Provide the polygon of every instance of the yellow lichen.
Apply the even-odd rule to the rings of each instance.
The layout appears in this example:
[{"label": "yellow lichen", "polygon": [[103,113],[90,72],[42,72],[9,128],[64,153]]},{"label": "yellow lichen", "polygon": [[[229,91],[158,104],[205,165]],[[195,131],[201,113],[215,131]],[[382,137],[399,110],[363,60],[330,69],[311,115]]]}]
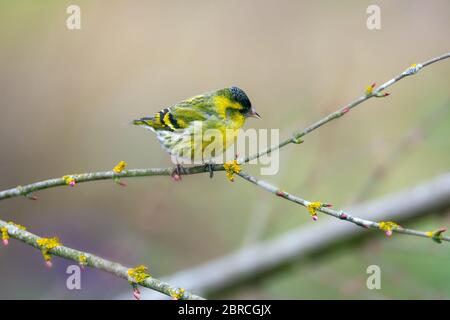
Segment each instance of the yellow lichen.
[{"label": "yellow lichen", "polygon": [[309,212],[315,221],[316,219],[317,221],[317,213],[316,211],[322,207],[322,203],[317,201],[315,202],[310,202],[307,206],[307,208]]},{"label": "yellow lichen", "polygon": [[64,180],[64,181],[66,185],[74,186],[76,183],[76,182],[75,178],[71,175],[66,175],[61,178]]},{"label": "yellow lichen", "polygon": [[240,173],[241,169],[241,168],[236,159],[233,160],[228,162],[227,162],[223,165],[226,172],[226,174],[227,178],[231,181],[234,181],[234,174],[236,173]]},{"label": "yellow lichen", "polygon": [[[5,246],[8,245],[8,241],[10,237],[8,232],[8,228],[6,227],[2,227],[1,229],[0,227],[1,238]],[[19,224],[17,224],[11,221],[9,221],[8,224],[17,228],[21,230],[25,230],[27,229],[23,226]]]},{"label": "yellow lichen", "polygon": [[394,230],[400,227],[399,226],[397,223],[390,221],[382,221],[378,223],[379,225],[379,229],[385,231],[385,232],[387,236],[391,236],[393,231]]},{"label": "yellow lichen", "polygon": [[39,246],[41,247],[42,254],[44,258],[45,261],[49,261],[51,260],[51,256],[48,251],[56,247],[61,246],[61,244],[58,237],[54,237],[52,238],[41,238],[36,241]]},{"label": "yellow lichen", "polygon": [[128,269],[127,273],[136,283],[140,283],[144,281],[151,276],[147,273],[148,269],[147,267],[143,265],[140,265],[135,268],[132,268]]},{"label": "yellow lichen", "polygon": [[185,293],[185,289],[183,288],[178,288],[178,289],[170,291],[170,294],[173,299],[178,300],[183,299],[184,293]]},{"label": "yellow lichen", "polygon": [[82,253],[79,257],[79,264],[82,266],[86,266],[87,264],[87,257],[83,254]]},{"label": "yellow lichen", "polygon": [[21,230],[26,230],[26,227],[22,225],[14,223],[13,221],[9,221],[8,224],[12,225],[20,229]]},{"label": "yellow lichen", "polygon": [[5,227],[1,227],[3,228],[0,228],[1,233],[1,237],[3,241],[7,241],[10,238],[8,233],[8,229]]},{"label": "yellow lichen", "polygon": [[125,161],[120,161],[113,169],[114,172],[116,173],[120,173],[126,168],[127,164]]},{"label": "yellow lichen", "polygon": [[51,249],[61,245],[61,244],[58,237],[54,237],[52,238],[41,238],[37,240],[37,244],[41,247],[43,247],[47,249]]}]

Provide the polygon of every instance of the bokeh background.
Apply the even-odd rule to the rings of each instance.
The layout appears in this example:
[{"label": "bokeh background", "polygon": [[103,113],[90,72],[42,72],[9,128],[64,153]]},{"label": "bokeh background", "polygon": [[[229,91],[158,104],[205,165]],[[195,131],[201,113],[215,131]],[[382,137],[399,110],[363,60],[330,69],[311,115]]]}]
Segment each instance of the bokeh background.
[{"label": "bokeh background", "polygon": [[[264,119],[248,121],[246,127],[280,129],[282,139],[359,96],[368,84],[384,82],[410,65],[449,51],[450,5],[448,1],[230,1],[4,1],[0,3],[0,190],[66,174],[110,169],[121,160],[127,161],[130,168],[171,166],[154,136],[127,123],[136,116],[149,115],[184,98],[229,85],[243,87]],[[206,175],[186,176],[180,184],[167,177],[129,179],[125,189],[108,180],[38,192],[39,200],[11,199],[0,202],[0,218],[26,225],[29,230],[43,236],[59,235],[63,243],[132,266],[146,263],[155,277],[165,276],[227,254],[252,243],[273,238],[299,225],[313,223],[305,209],[277,198],[239,179],[232,184],[219,172],[211,181]],[[450,62],[444,61],[423,70],[419,75],[403,80],[390,89],[388,98],[370,100],[350,114],[312,133],[301,146],[288,146],[281,151],[281,172],[266,179],[309,200],[322,199],[342,208],[351,202],[376,167],[381,166],[410,130],[417,128],[423,134],[390,163],[385,177],[374,182],[373,191],[365,198],[374,198],[425,181],[450,170],[450,112],[444,112],[422,131],[423,118],[449,101]],[[370,236],[298,262],[246,285],[212,295],[217,298],[362,299],[450,298],[450,247],[413,237],[397,236],[388,239],[380,232],[373,232]],[[40,252],[13,239],[9,247],[0,249],[0,298],[110,299],[131,289],[127,282],[96,270],[83,271],[82,290],[67,291],[65,268],[71,263],[55,257],[53,269],[45,268]],[[425,229],[450,225],[450,212],[430,213],[425,217],[407,222],[407,226]],[[375,263],[383,269],[382,290],[366,290],[366,267]],[[66,29],[67,8],[71,3],[81,6],[81,30],[73,31]],[[381,6],[381,30],[366,29],[366,8],[373,3]],[[257,166],[248,166],[247,171],[258,174]],[[256,233],[253,224],[263,218]]]}]

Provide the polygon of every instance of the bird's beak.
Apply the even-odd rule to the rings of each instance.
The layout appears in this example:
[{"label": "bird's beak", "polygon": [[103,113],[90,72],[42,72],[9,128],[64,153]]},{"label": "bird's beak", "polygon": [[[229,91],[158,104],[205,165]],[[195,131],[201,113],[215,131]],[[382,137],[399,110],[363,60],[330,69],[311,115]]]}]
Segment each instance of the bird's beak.
[{"label": "bird's beak", "polygon": [[249,114],[249,117],[253,117],[256,118],[261,119],[261,117],[253,108]]}]

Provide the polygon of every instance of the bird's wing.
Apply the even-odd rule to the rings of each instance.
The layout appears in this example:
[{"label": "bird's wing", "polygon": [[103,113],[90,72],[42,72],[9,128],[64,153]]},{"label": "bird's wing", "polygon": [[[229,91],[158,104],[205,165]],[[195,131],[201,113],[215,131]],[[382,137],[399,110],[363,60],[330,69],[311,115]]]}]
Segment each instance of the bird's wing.
[{"label": "bird's wing", "polygon": [[205,121],[210,117],[211,107],[211,103],[208,96],[197,96],[181,102],[171,107],[165,108],[157,113],[152,117],[145,117],[133,121],[133,124],[148,127],[157,131],[163,130],[164,131],[174,131],[183,130],[191,126],[194,121]]}]

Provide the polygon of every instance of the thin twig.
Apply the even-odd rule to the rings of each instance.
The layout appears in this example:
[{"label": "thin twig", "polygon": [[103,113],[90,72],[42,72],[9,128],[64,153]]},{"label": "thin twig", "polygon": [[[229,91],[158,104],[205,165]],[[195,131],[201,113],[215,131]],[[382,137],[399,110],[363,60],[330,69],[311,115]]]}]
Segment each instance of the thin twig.
[{"label": "thin twig", "polygon": [[[450,58],[450,52],[429,60],[421,64],[411,66],[402,73],[394,78],[375,88],[368,94],[361,96],[357,99],[325,117],[301,131],[294,133],[291,138],[285,140],[277,145],[273,146],[266,150],[255,154],[244,159],[241,163],[246,163],[292,143],[299,143],[301,138],[325,124],[333,120],[341,117],[349,111],[363,102],[371,98],[379,96],[384,90],[400,80],[406,77],[414,74],[424,67],[445,59]],[[78,174],[73,175],[76,183],[119,178],[167,175],[171,175],[175,168],[157,168],[141,169],[125,170],[119,174],[112,171],[97,172]],[[13,197],[24,196],[29,196],[32,192],[44,189],[65,185],[66,183],[63,178],[56,178],[35,183],[6,190],[0,192],[0,200]],[[209,170],[206,166],[200,165],[187,168],[184,168],[183,174],[185,175],[209,172]],[[224,171],[223,165],[217,164],[211,168],[215,171]]]},{"label": "thin twig", "polygon": [[279,144],[271,147],[264,151],[255,154],[246,158],[244,162],[247,162],[260,157],[285,146],[292,143],[298,143],[301,138],[325,124],[331,121],[339,118],[348,113],[352,109],[364,102],[374,97],[385,97],[381,93],[386,89],[405,77],[410,76],[415,74],[423,68],[439,61],[450,58],[450,52],[429,60],[420,64],[413,65],[397,76],[377,87],[372,89],[370,93],[363,95],[322,119],[311,125],[301,131],[295,133],[289,138],[283,141]]},{"label": "thin twig", "polygon": [[[308,201],[297,196],[293,195],[270,184],[265,181],[256,178],[242,171],[238,175],[244,179],[260,187],[265,190],[285,199],[303,206],[308,207],[312,202]],[[353,216],[346,212],[333,210],[326,206],[322,206],[316,209],[316,210],[341,220],[350,222],[365,228],[380,229],[380,222],[377,222]],[[433,233],[404,228],[398,225],[393,227],[391,231],[393,232],[427,238],[431,238],[435,235]],[[450,237],[446,236],[440,235],[439,240],[450,242]]]},{"label": "thin twig", "polygon": [[[273,276],[285,269],[283,267],[291,263],[302,263],[303,259],[311,255],[326,254],[330,248],[335,248],[340,246],[344,243],[358,237],[357,245],[361,245],[364,241],[359,237],[375,236],[369,229],[359,227],[350,223],[336,223],[333,218],[325,217],[316,223],[298,225],[279,235],[239,249],[187,269],[181,270],[173,274],[162,277],[163,280],[176,284],[202,295],[217,295],[228,289],[236,289],[250,282],[268,275]],[[446,213],[450,207],[450,172],[434,178],[370,201],[346,208],[344,209],[356,216],[375,221],[393,220],[403,223],[421,217],[426,217],[434,213]],[[142,299],[161,299],[162,295],[152,290],[144,290],[142,292]],[[116,298],[121,299],[130,299],[129,292],[123,292]]]},{"label": "thin twig", "polygon": [[[49,250],[49,254],[80,263],[80,256],[84,256],[86,258],[85,265],[91,267],[108,272],[129,281],[131,283],[135,283],[135,280],[128,275],[128,268],[118,263],[110,261],[92,254],[67,247],[61,245]],[[6,228],[9,236],[38,249],[42,248],[38,245],[38,240],[43,238],[20,228],[13,224],[0,220],[0,228]],[[180,292],[180,288],[173,286],[170,284],[152,277],[148,277],[144,281],[137,283],[141,286],[152,289],[169,296],[173,296],[175,293]],[[184,291],[182,295],[182,299],[191,300],[203,300],[203,298],[192,293]]]},{"label": "thin twig", "polygon": [[[342,116],[361,103],[373,97],[384,97],[383,91],[401,79],[414,74],[424,67],[436,62],[450,57],[450,52],[417,65],[413,65],[399,75],[376,88],[372,87],[366,94],[303,130],[296,133],[290,138],[262,152],[257,153],[245,159],[240,163],[245,163],[262,156],[291,143],[301,143],[300,138],[329,122]],[[151,168],[145,169],[124,170],[120,172],[110,171],[76,174],[70,175],[71,184],[81,183],[91,181],[132,177],[167,175],[173,174],[173,168]],[[88,259],[88,265],[117,275],[122,278],[130,280],[126,267],[90,254],[59,245],[48,250],[49,253],[71,260],[78,261],[81,255],[85,255]],[[31,193],[40,190],[54,187],[67,185],[67,179],[61,177],[14,188],[0,192],[0,200],[20,196],[26,196],[32,199]],[[293,202],[306,206],[310,205],[308,201],[281,191],[267,183],[241,172],[239,176],[275,194]],[[8,235],[35,247],[40,248],[37,242],[40,238],[33,234],[0,220],[0,227],[6,228]],[[351,216],[342,212],[338,212],[321,206],[318,210],[329,215],[369,228],[381,228],[379,223]],[[147,278],[140,284],[171,296],[173,290],[180,289],[153,278]],[[392,231],[423,237],[430,237],[430,233],[407,229],[398,226]],[[206,172],[211,169],[201,165],[183,169],[185,175]],[[184,293],[183,298],[201,299],[202,298],[189,293]],[[214,165],[212,169],[216,171],[224,170],[223,165]],[[439,240],[450,241],[450,238],[442,236],[439,232]]]},{"label": "thin twig", "polygon": [[[93,181],[104,180],[109,180],[119,178],[144,177],[149,176],[167,176],[172,174],[175,169],[171,167],[166,168],[157,168],[137,169],[123,170],[120,174],[113,171],[104,171],[88,173],[76,174],[70,175],[74,180],[76,184]],[[14,197],[27,196],[36,191],[55,187],[67,185],[66,180],[62,177],[42,181],[22,186],[20,186],[6,190],[0,192],[0,200]],[[193,167],[183,168],[185,175],[208,172],[208,168],[204,166],[195,166]],[[223,165],[213,165],[213,171],[220,171],[224,170]]]}]

